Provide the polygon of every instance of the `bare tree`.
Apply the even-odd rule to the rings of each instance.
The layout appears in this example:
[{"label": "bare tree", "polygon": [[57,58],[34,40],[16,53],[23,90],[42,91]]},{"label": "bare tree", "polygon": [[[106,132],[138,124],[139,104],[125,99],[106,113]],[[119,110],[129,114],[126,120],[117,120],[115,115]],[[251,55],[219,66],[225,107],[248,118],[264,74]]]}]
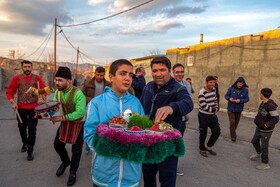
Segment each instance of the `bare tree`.
[{"label": "bare tree", "polygon": [[157,55],[163,53],[157,48],[150,50],[150,55]]}]

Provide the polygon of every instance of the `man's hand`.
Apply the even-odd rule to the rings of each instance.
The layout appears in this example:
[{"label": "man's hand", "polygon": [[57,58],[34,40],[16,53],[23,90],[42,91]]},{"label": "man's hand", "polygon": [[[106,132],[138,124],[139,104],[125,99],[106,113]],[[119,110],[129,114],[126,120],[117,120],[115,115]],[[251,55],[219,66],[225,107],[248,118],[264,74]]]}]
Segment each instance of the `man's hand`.
[{"label": "man's hand", "polygon": [[16,103],[14,102],[13,101],[12,106],[13,110],[16,110],[18,107]]},{"label": "man's hand", "polygon": [[217,107],[215,113],[219,112],[218,111],[218,108]]},{"label": "man's hand", "polygon": [[231,103],[232,102],[234,102],[236,101],[232,98],[230,98]]},{"label": "man's hand", "polygon": [[159,122],[163,120],[165,120],[168,115],[172,115],[173,114],[173,110],[172,107],[168,106],[164,106],[164,107],[159,108],[156,113],[155,118],[155,122]]},{"label": "man's hand", "polygon": [[38,104],[40,105],[44,103],[44,100],[40,98],[39,100],[38,98]]},{"label": "man's hand", "polygon": [[234,101],[237,103],[240,103],[240,99],[238,99]]},{"label": "man's hand", "polygon": [[51,115],[50,120],[50,121],[54,122],[52,123],[59,122],[63,121],[63,117],[61,116],[56,116],[52,117]]}]

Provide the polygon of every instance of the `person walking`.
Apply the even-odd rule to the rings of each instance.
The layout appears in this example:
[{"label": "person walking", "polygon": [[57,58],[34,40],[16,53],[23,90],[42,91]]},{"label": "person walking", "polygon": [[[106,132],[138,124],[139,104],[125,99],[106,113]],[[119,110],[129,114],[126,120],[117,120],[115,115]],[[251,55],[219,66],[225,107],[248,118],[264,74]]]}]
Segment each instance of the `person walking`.
[{"label": "person walking", "polygon": [[85,123],[84,134],[84,139],[92,150],[93,154],[92,167],[91,172],[92,176],[93,186],[127,187],[132,186],[138,187],[141,176],[141,168],[140,164],[135,163],[120,159],[104,157],[104,156],[96,154],[93,148],[93,140],[97,126],[101,123],[108,123],[111,117],[115,116],[119,117],[124,109],[129,108],[135,113],[144,114],[143,108],[140,102],[136,97],[129,94],[128,90],[132,82],[133,70],[133,65],[128,60],[120,59],[113,62],[110,67],[109,73],[109,77],[112,84],[111,87],[106,87],[103,94],[92,99],[87,106],[87,115],[88,117]]},{"label": "person walking", "polygon": [[[149,115],[149,119],[155,119],[155,122],[163,121],[169,123],[176,129],[180,131],[182,127],[182,117],[192,111],[193,107],[193,103],[191,97],[190,97],[186,88],[178,83],[171,75],[171,64],[170,60],[166,57],[156,57],[152,60],[151,65],[152,75],[154,80],[148,83],[143,90],[142,96],[140,100],[143,106],[146,115]],[[142,164],[143,177],[144,181],[144,187],[156,187],[156,175],[159,170],[159,181],[162,187],[175,187],[176,183],[176,176],[178,161],[178,157],[174,156],[166,157],[165,160],[157,164]]]},{"label": "person walking", "polygon": [[[93,98],[103,94],[105,87],[111,85],[111,83],[105,79],[105,69],[102,67],[97,67],[95,72],[95,76],[91,79],[86,80],[84,84],[81,89],[85,95],[86,97],[86,104],[88,104]],[[85,149],[85,153],[89,155],[90,149],[86,143]]]},{"label": "person walking", "polygon": [[[86,98],[82,91],[76,87],[71,84],[71,70],[67,67],[59,67],[59,68],[55,75],[55,79],[57,90],[55,91],[54,100],[59,101],[63,110],[63,114],[56,116],[51,117],[50,119],[53,123],[60,122],[60,127],[58,128],[54,142],[54,147],[62,162],[56,172],[56,176],[61,176],[64,172],[66,168],[70,165],[70,174],[67,183],[68,186],[75,184],[76,178],[76,173],[78,169],[82,151],[83,143],[83,118],[85,113],[86,105]],[[72,156],[71,161],[68,155],[67,151],[65,147],[67,143],[72,144]]]},{"label": "person walking", "polygon": [[255,117],[254,122],[257,125],[254,136],[251,142],[256,150],[257,154],[251,155],[250,160],[256,161],[261,158],[261,164],[256,166],[256,169],[261,170],[266,170],[270,169],[268,154],[269,154],[269,141],[273,132],[275,125],[278,123],[279,119],[279,115],[277,111],[277,104],[271,99],[269,99],[272,94],[272,90],[269,88],[263,88],[260,94],[260,98],[262,101],[259,107],[257,116]]},{"label": "person walking", "polygon": [[[219,118],[215,115],[218,111],[218,101],[215,88],[214,87],[216,79],[214,76],[207,76],[206,79],[206,83],[205,81],[206,86],[199,91],[199,97],[198,95],[199,105],[199,110],[198,114],[199,124],[199,142],[200,154],[205,157],[208,157],[206,151],[210,153],[212,155],[216,155],[216,152],[213,151],[212,148],[216,142],[220,135],[220,129],[218,119]],[[205,141],[207,136],[208,126],[211,130],[211,134],[212,133],[209,140],[208,141],[207,146],[205,146]]]},{"label": "person walking", "polygon": [[[23,122],[22,124],[17,116],[18,126],[19,130],[23,145],[22,144],[21,152],[27,152],[27,160],[30,161],[34,159],[33,153],[36,137],[36,130],[38,119],[34,117],[35,113],[34,108],[43,103],[44,101],[40,98],[39,101],[37,96],[30,93],[24,93],[31,87],[38,89],[38,84],[40,87],[40,89],[45,88],[45,85],[40,76],[31,73],[33,68],[32,62],[28,61],[21,61],[21,68],[24,73],[14,76],[6,91],[7,98],[8,98],[12,105],[12,107],[15,111],[18,110],[19,115]],[[14,95],[18,92],[18,97],[17,104],[14,100]],[[26,133],[28,128],[28,134]]]},{"label": "person walking", "polygon": [[[191,93],[191,87],[190,83],[184,80],[184,71],[185,69],[183,65],[181,64],[175,64],[172,69],[173,71],[173,75],[176,81],[183,86],[185,86],[187,90],[190,97],[192,98]],[[183,138],[183,136],[186,128],[186,124],[189,120],[189,116],[188,114],[182,117],[182,123],[181,132]],[[179,176],[183,176],[184,174],[184,173],[178,166],[177,171],[177,175]]]},{"label": "person walking", "polygon": [[236,130],[240,120],[240,117],[244,107],[244,103],[247,103],[249,100],[248,91],[248,87],[243,77],[239,77],[231,87],[230,87],[225,95],[225,98],[228,102],[228,106],[227,106],[229,121],[229,126],[231,139],[234,143],[235,142],[237,137],[236,132]]}]

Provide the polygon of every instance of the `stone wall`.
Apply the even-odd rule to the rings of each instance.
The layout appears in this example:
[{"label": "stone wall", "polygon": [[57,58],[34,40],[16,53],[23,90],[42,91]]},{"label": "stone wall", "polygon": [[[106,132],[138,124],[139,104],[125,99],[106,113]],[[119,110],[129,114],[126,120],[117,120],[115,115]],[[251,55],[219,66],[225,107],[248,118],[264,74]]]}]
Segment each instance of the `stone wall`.
[{"label": "stone wall", "polygon": [[[13,60],[5,58],[0,58],[2,73],[2,77],[1,75],[2,81],[2,90],[6,90],[9,85],[13,77],[18,74],[22,74],[21,63],[22,60]],[[46,85],[52,87],[52,72],[54,71],[47,69],[47,68],[46,64],[39,62],[32,62],[33,69],[31,73],[36,74],[40,76]]]}]

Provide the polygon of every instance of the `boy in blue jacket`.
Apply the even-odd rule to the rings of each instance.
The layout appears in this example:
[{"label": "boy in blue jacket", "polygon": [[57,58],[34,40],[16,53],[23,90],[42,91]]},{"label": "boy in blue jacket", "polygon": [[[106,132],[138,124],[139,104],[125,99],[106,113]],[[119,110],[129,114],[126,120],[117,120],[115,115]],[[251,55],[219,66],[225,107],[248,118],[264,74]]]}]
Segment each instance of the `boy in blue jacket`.
[{"label": "boy in blue jacket", "polygon": [[243,77],[239,77],[235,82],[228,90],[225,96],[225,99],[228,100],[228,105],[227,110],[228,108],[228,113],[230,124],[230,128],[229,126],[231,139],[234,143],[236,140],[236,136],[237,138],[236,131],[237,127],[240,120],[241,112],[243,111],[244,103],[247,103],[249,100],[247,85],[244,78]]},{"label": "boy in blue jacket", "polygon": [[112,84],[111,89],[110,87],[106,87],[103,94],[92,99],[87,106],[87,119],[84,126],[84,139],[92,151],[93,152],[92,169],[92,178],[94,185],[101,186],[119,187],[138,186],[141,175],[141,168],[139,164],[137,164],[118,159],[110,159],[96,154],[93,149],[93,138],[95,130],[100,123],[109,123],[110,118],[116,116],[120,116],[123,110],[127,108],[131,108],[133,113],[138,113],[143,116],[144,112],[141,103],[137,98],[131,95],[127,91],[131,85],[133,73],[133,66],[128,60],[121,59],[113,62],[111,65],[109,73],[109,77]]}]

